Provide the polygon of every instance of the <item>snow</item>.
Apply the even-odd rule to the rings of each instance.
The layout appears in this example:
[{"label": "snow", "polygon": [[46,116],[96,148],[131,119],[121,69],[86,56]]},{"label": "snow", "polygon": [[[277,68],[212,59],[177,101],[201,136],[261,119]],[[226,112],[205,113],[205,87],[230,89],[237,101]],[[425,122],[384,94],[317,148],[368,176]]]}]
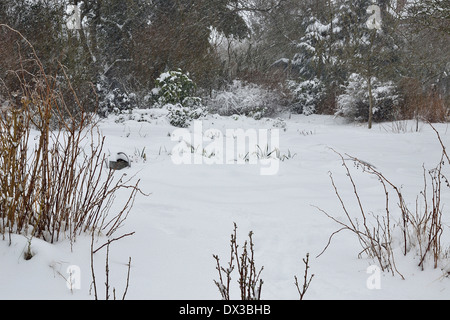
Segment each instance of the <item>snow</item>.
[{"label": "snow", "polygon": [[[221,299],[220,293],[213,280],[219,279],[213,254],[220,256],[223,267],[228,262],[230,237],[234,221],[238,227],[238,244],[242,245],[251,230],[254,235],[256,269],[264,265],[262,299],[299,299],[293,276],[302,280],[304,271],[303,257],[310,252],[310,272],[314,277],[304,299],[448,299],[450,295],[450,281],[441,269],[427,265],[424,271],[417,267],[418,258],[413,249],[406,257],[396,251],[396,266],[406,280],[387,272],[380,274],[380,289],[369,289],[370,267],[376,262],[364,256],[358,257],[362,249],[352,233],[343,231],[336,235],[325,252],[317,257],[325,247],[331,234],[341,227],[318,210],[315,206],[343,220],[344,214],[330,182],[330,171],[350,211],[357,213],[358,208],[339,157],[331,149],[357,157],[372,164],[395,184],[401,186],[408,204],[412,204],[423,187],[422,165],[430,169],[438,163],[441,153],[440,145],[433,130],[427,124],[421,124],[419,132],[414,132],[415,123],[405,122],[406,131],[398,133],[390,123],[376,124],[371,131],[364,125],[349,123],[331,116],[283,116],[284,130],[280,130],[280,153],[287,154],[288,150],[296,156],[281,162],[277,175],[260,176],[259,165],[175,165],[170,154],[177,142],[171,140],[170,134],[175,130],[158,110],[138,110],[128,117],[112,115],[98,124],[105,137],[105,151],[112,156],[124,151],[134,163],[119,173],[141,180],[141,187],[149,196],[139,195],[124,225],[113,237],[135,232],[111,244],[109,253],[110,285],[120,298],[126,286],[128,258],[132,258],[127,299]],[[90,256],[91,237],[81,234],[73,244],[69,239],[50,244],[38,239],[31,239],[32,259],[26,260],[22,257],[28,249],[29,240],[23,235],[5,235],[4,241],[0,241],[0,299],[93,299]],[[204,131],[213,128],[224,132],[228,129],[277,129],[277,119],[256,120],[242,116],[226,117],[210,115],[202,122]],[[371,212],[382,213],[385,207],[382,189],[374,177],[363,173],[349,163],[364,205]],[[94,255],[94,268],[100,300],[105,297],[105,249]],[[66,284],[69,266],[79,267],[78,285],[70,290]],[[447,124],[435,124],[445,144],[450,142]],[[237,274],[233,274],[231,298],[239,299]],[[448,229],[444,229],[442,239],[444,251],[449,247]],[[99,247],[108,240],[104,237],[95,238],[94,248]],[[136,150],[145,150],[146,158],[135,157]],[[449,202],[448,189],[444,193],[443,203]],[[444,227],[449,223],[444,204]],[[118,200],[126,196],[125,192],[117,194]],[[392,215],[396,214],[396,205],[392,203]],[[441,268],[448,267],[448,260],[444,260]]]}]

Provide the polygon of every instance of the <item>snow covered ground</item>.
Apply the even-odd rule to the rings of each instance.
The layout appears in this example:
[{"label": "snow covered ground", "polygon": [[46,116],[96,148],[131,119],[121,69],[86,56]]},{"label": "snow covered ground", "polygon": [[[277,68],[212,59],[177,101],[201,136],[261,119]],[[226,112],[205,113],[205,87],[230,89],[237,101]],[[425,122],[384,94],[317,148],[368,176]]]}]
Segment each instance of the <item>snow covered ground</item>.
[{"label": "snow covered ground", "polygon": [[[295,155],[281,163],[276,175],[260,175],[260,165],[243,164],[179,165],[173,163],[170,152],[177,143],[170,138],[175,128],[153,110],[139,110],[130,115],[112,116],[100,123],[100,129],[106,137],[105,150],[112,157],[118,152],[125,152],[133,161],[131,167],[115,173],[141,179],[140,187],[151,196],[138,195],[133,208],[124,225],[113,237],[132,232],[136,233],[111,244],[109,254],[110,286],[115,288],[117,297],[121,298],[125,288],[128,258],[132,258],[127,299],[221,299],[220,293],[212,280],[218,279],[213,253],[219,255],[224,266],[228,261],[230,236],[235,222],[238,227],[238,243],[242,245],[250,231],[254,232],[256,268],[264,266],[261,276],[263,282],[262,299],[299,299],[293,276],[303,280],[304,266],[302,259],[310,252],[310,272],[315,275],[304,299],[450,299],[450,280],[441,268],[434,269],[430,264],[422,271],[417,267],[418,259],[413,250],[405,257],[396,251],[396,266],[406,279],[382,272],[379,289],[369,289],[366,281],[373,275],[366,272],[375,261],[357,255],[362,250],[354,233],[343,231],[336,235],[325,252],[317,257],[326,245],[331,234],[341,227],[315,208],[321,208],[341,220],[345,216],[331,184],[329,172],[333,174],[336,184],[351,212],[358,214],[358,208],[339,156],[330,149],[349,154],[372,164],[395,184],[402,187],[407,203],[414,207],[416,197],[423,188],[422,166],[433,168],[440,160],[441,148],[433,129],[421,123],[419,132],[415,132],[413,122],[404,123],[407,132],[396,132],[392,123],[377,124],[371,131],[362,125],[345,123],[340,119],[320,115],[284,117],[283,121],[262,119],[258,121],[250,118],[209,116],[203,120],[203,129],[214,128],[223,132],[236,128],[248,129],[271,128],[280,130],[280,153]],[[52,245],[35,238],[31,243],[33,258],[27,261],[22,258],[29,242],[24,236],[12,235],[11,244],[0,240],[0,299],[94,299],[91,285],[90,237],[81,235],[72,245],[68,239]],[[385,207],[383,190],[374,177],[363,173],[348,162],[367,212],[383,214]],[[105,297],[105,249],[95,254],[94,266],[100,300]],[[444,217],[443,251],[450,246],[447,209],[450,202],[448,188],[444,190]],[[68,290],[65,279],[69,265],[77,268],[80,287]],[[450,146],[450,133],[446,124],[436,124],[444,142]],[[231,298],[239,299],[237,276],[234,272]],[[399,217],[392,194],[392,215]],[[98,238],[95,244],[96,248],[106,242],[107,238]],[[117,203],[126,196],[125,192],[118,195]],[[141,157],[145,152],[146,160]]]}]

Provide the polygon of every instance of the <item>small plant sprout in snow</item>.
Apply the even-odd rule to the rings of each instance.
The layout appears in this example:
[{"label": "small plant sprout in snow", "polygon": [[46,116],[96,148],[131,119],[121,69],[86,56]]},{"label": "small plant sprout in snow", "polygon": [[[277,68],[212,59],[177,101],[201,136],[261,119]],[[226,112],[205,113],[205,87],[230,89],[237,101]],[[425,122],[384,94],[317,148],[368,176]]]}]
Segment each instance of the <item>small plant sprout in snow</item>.
[{"label": "small plant sprout in snow", "polygon": [[135,148],[134,154],[133,155],[131,161],[137,163],[146,163],[147,159],[146,149],[144,146],[141,151],[139,148]]}]

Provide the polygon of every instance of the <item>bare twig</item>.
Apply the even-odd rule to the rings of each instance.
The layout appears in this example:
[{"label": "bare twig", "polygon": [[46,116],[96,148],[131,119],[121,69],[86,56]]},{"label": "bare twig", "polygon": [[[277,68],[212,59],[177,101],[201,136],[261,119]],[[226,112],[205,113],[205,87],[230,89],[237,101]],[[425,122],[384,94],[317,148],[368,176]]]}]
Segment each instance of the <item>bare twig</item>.
[{"label": "bare twig", "polygon": [[303,300],[303,298],[307,291],[314,276],[314,274],[313,274],[308,278],[308,269],[310,268],[309,263],[309,253],[306,254],[306,259],[304,258],[302,259],[304,264],[305,264],[304,279],[302,287],[300,287],[297,276],[294,276],[295,282],[300,298],[300,300]]},{"label": "bare twig", "polygon": [[129,284],[130,273],[131,265],[131,257],[129,257],[128,267],[127,276],[126,286],[122,297],[122,300],[125,300],[126,295],[128,290]]},{"label": "bare twig", "polygon": [[[134,232],[130,232],[132,233],[125,234],[117,238],[111,239],[101,246],[94,251],[93,245],[94,241],[94,233],[92,233],[91,246],[91,269],[92,281],[91,285],[94,289],[94,294],[95,300],[98,300],[96,281],[95,273],[94,268],[94,254],[98,252],[102,248],[106,247],[105,270],[105,299],[108,300],[110,299],[110,288],[111,288],[109,280],[109,275],[110,271],[109,264],[109,251],[111,243],[119,240],[125,238],[123,237],[129,236],[134,234]],[[130,275],[131,265],[131,256],[129,259],[127,266],[127,272],[126,285],[122,296],[122,300],[125,300],[126,295],[128,291]],[[114,286],[113,289],[113,299],[116,300],[116,291]]]},{"label": "bare twig", "polygon": [[97,290],[95,274],[94,267],[94,252],[93,248],[94,244],[94,233],[92,233],[91,236],[91,251],[90,256],[91,264],[90,262],[91,268],[92,283],[91,284],[94,290],[94,296],[95,300],[98,300]]},{"label": "bare twig", "polygon": [[128,233],[116,238],[109,240],[104,244],[100,246],[100,247],[93,251],[94,254],[98,251],[104,247],[109,245],[109,244],[113,242],[121,239],[125,237],[133,235],[136,232],[130,232],[132,233]]}]

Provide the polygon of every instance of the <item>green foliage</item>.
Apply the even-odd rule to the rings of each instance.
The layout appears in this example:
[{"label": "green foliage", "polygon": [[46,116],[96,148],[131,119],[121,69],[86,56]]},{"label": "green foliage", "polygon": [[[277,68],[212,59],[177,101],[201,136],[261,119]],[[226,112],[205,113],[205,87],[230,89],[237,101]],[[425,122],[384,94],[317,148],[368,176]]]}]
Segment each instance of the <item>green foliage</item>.
[{"label": "green foliage", "polygon": [[315,113],[325,94],[325,90],[323,82],[316,78],[311,79],[313,80],[298,81],[292,80],[288,82],[288,86],[292,93],[293,102],[291,109],[293,112],[306,115],[310,115]]},{"label": "green foliage", "polygon": [[170,104],[166,105],[169,112],[167,117],[168,117],[170,124],[174,126],[183,128],[188,127],[191,121],[199,118],[205,114],[205,111],[201,104],[197,105],[197,109],[193,105],[189,106],[185,106],[179,103],[174,105]]},{"label": "green foliage", "polygon": [[156,86],[152,91],[156,106],[162,108],[167,108],[169,121],[173,126],[180,127],[188,127],[191,121],[200,117],[205,114],[205,109],[200,98],[195,96],[196,84],[189,78],[189,74],[185,74],[180,70],[175,71],[171,71],[161,74],[156,81]]},{"label": "green foliage", "polygon": [[196,87],[195,83],[189,78],[189,73],[185,74],[179,69],[176,71],[171,71],[161,74],[155,83],[155,87],[152,92],[155,97],[156,102],[159,106],[163,106],[167,104],[183,104],[185,99],[192,97],[195,93]]}]

